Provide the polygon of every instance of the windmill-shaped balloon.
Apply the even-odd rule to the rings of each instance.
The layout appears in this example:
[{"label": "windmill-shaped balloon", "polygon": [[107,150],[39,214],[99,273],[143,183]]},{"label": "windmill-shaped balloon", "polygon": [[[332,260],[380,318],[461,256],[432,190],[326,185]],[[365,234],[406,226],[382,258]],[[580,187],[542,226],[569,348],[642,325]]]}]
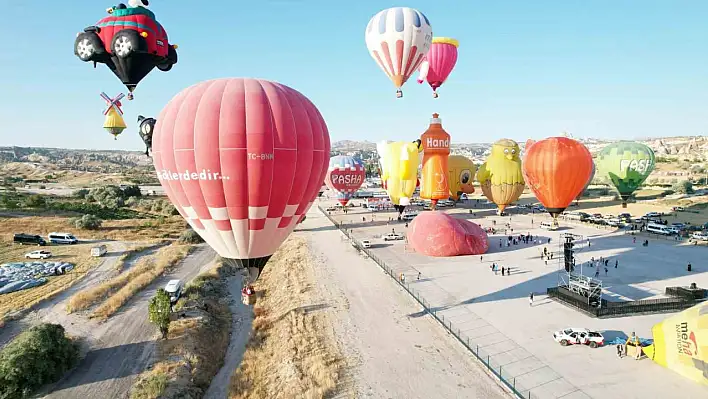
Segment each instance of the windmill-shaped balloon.
[{"label": "windmill-shaped balloon", "polygon": [[103,112],[106,117],[103,128],[115,137],[117,141],[117,137],[122,131],[126,129],[126,125],[122,116],[123,113],[120,107],[122,106],[120,101],[124,96],[124,94],[120,93],[114,98],[110,98],[104,91],[99,95],[106,101],[108,108]]}]

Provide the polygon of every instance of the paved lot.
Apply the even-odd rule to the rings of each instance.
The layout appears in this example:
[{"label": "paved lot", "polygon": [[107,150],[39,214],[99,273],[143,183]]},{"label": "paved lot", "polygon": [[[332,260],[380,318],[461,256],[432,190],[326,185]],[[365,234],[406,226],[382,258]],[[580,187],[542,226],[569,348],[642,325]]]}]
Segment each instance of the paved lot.
[{"label": "paved lot", "polygon": [[[651,327],[669,315],[650,315],[600,320],[586,316],[548,299],[543,295],[537,295],[533,308],[528,305],[529,292],[541,293],[558,282],[558,264],[555,260],[547,263],[539,257],[545,245],[549,251],[558,251],[558,237],[565,232],[582,235],[586,240],[576,255],[579,263],[602,257],[611,259],[606,277],[603,267],[600,274],[607,296],[628,299],[643,299],[661,296],[666,286],[687,285],[694,281],[700,286],[708,286],[708,265],[705,261],[708,249],[685,245],[672,241],[650,239],[649,247],[642,247],[640,237],[635,244],[631,237],[620,232],[564,223],[558,231],[539,230],[538,226],[545,217],[541,215],[517,215],[510,217],[496,217],[493,210],[476,211],[472,214],[466,209],[449,209],[443,211],[473,220],[485,227],[491,227],[495,219],[497,229],[510,222],[515,234],[529,233],[540,238],[540,242],[507,247],[504,240],[501,248],[498,242],[505,234],[490,235],[490,251],[480,260],[479,256],[444,258],[430,258],[411,252],[403,241],[385,242],[379,236],[393,230],[404,233],[406,229],[402,222],[387,222],[394,212],[371,213],[361,208],[354,208],[347,213],[333,212],[335,219],[343,222],[359,239],[371,239],[374,253],[399,272],[403,272],[425,299],[492,358],[508,376],[538,397],[565,397],[624,398],[673,397],[677,391],[688,397],[707,397],[708,390],[647,360],[617,359],[613,346],[593,350],[587,347],[562,347],[552,340],[552,332],[565,327],[582,327],[601,330],[608,339],[634,331],[642,337],[651,338]],[[490,269],[491,262],[513,269],[510,276],[495,275]],[[595,269],[583,268],[584,275],[595,275]],[[693,271],[688,273],[685,266],[692,262]],[[421,279],[415,280],[420,271]]]}]

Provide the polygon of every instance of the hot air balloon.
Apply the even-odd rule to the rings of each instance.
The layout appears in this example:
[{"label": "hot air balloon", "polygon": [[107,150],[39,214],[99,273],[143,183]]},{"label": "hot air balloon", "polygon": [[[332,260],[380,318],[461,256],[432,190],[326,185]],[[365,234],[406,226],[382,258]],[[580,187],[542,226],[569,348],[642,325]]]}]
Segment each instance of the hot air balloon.
[{"label": "hot air balloon", "polygon": [[349,156],[337,155],[329,159],[329,167],[325,179],[326,186],[337,193],[337,199],[342,206],[346,206],[348,202],[353,195],[361,186],[366,176],[364,165],[356,158]]},{"label": "hot air balloon", "polygon": [[653,171],[655,164],[655,154],[648,146],[636,142],[623,141],[607,145],[597,156],[597,162],[600,175],[605,179],[609,180],[616,189],[622,200],[622,207],[626,208],[628,200],[632,194],[647,178]]},{"label": "hot air balloon", "polygon": [[590,176],[587,182],[581,191],[576,198],[576,206],[585,191],[587,190],[589,186],[592,182],[595,176],[596,172],[596,167],[594,162],[593,161],[592,167],[592,171]]},{"label": "hot air balloon", "polygon": [[106,101],[107,107],[104,113],[105,117],[103,128],[115,137],[113,138],[117,141],[117,136],[122,133],[122,131],[126,129],[126,125],[122,116],[123,112],[120,107],[122,106],[120,100],[125,96],[121,93],[112,99],[105,93],[103,92],[99,95]]},{"label": "hot air balloon", "polygon": [[418,78],[418,83],[428,82],[432,89],[434,98],[438,97],[437,89],[445,82],[452,71],[457,61],[459,42],[455,39],[449,38],[437,37],[433,38],[431,47],[420,67],[420,74]]},{"label": "hot air balloon", "polygon": [[74,45],[74,53],[81,60],[85,62],[93,62],[95,67],[97,63],[105,64],[121,81],[129,90],[128,99],[132,100],[132,94],[139,82],[156,67],[162,71],[168,72],[177,61],[176,45],[169,45],[167,34],[162,26],[156,19],[154,13],[147,8],[148,0],[129,0],[128,5],[120,4],[107,10],[109,16],[103,18],[94,25],[84,28],[83,32],[78,33]]},{"label": "hot air balloon", "polygon": [[429,50],[432,42],[432,28],[426,16],[418,10],[406,7],[395,7],[381,11],[372,17],[367,26],[365,34],[365,41],[371,56],[394,84],[398,98],[402,97],[401,87],[418,68]]},{"label": "hot air balloon", "polygon": [[653,344],[643,348],[644,353],[656,363],[676,372],[691,380],[704,385],[708,385],[708,302],[703,302],[665,320],[653,326],[652,330],[653,338]]},{"label": "hot air balloon", "polygon": [[473,182],[477,169],[474,163],[469,159],[460,155],[450,155],[448,158],[448,180],[450,184],[450,197],[457,202],[462,194],[470,194],[474,193],[474,189]]},{"label": "hot air balloon", "polygon": [[421,174],[421,178],[422,183],[420,191],[420,198],[431,199],[432,209],[434,209],[439,199],[449,199],[450,191],[448,176],[448,159],[450,152],[450,136],[442,127],[441,120],[438,114],[433,114],[429,127],[421,136],[421,141],[423,149],[423,157]]},{"label": "hot air balloon", "polygon": [[301,93],[280,83],[256,79],[230,78],[201,82],[180,92],[167,104],[158,117],[153,138],[153,162],[161,184],[170,200],[195,231],[222,257],[236,265],[248,268],[252,280],[256,279],[269,259],[306,213],[317,196],[327,171],[330,143],[328,129],[318,109]]},{"label": "hot air balloon", "polygon": [[503,214],[506,207],[519,199],[525,187],[525,183],[522,171],[522,165],[520,157],[520,149],[518,143],[509,139],[501,139],[494,143],[491,150],[491,153],[485,162],[480,167],[477,174],[477,178],[484,194],[488,200],[497,204],[499,210],[499,214]]},{"label": "hot air balloon", "polygon": [[141,115],[139,115],[137,119],[139,126],[139,134],[146,146],[145,156],[149,156],[149,152],[152,148],[152,138],[156,121],[154,118],[146,118]]},{"label": "hot air balloon", "polygon": [[384,186],[396,210],[401,214],[405,208],[410,204],[410,200],[415,190],[417,182],[418,156],[418,149],[415,143],[407,142],[388,142],[384,141],[377,144],[377,149],[381,170],[381,178]]},{"label": "hot air balloon", "polygon": [[592,171],[592,157],[588,149],[581,143],[573,139],[565,137],[552,137],[534,143],[526,149],[526,153],[522,167],[527,184],[554,219],[563,212],[578,195],[586,184]]}]

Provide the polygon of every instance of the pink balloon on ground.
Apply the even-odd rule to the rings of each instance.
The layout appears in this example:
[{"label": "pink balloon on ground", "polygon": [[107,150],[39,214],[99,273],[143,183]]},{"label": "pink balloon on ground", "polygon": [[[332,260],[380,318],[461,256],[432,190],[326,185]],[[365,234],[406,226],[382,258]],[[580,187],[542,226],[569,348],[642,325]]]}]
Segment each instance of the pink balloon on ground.
[{"label": "pink balloon on ground", "polygon": [[488,234],[478,225],[467,220],[454,218],[444,213],[431,211],[422,213],[415,217],[408,229],[407,237],[409,243],[416,252],[429,256],[441,257],[485,254],[489,248]]}]

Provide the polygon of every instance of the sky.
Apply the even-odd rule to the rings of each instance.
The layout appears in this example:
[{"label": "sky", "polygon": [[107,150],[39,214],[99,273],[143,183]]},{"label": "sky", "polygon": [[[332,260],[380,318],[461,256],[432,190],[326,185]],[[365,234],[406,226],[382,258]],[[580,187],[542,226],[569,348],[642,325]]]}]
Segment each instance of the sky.
[{"label": "sky", "polygon": [[[432,112],[438,112],[453,142],[491,142],[504,137],[523,142],[569,132],[575,137],[618,139],[704,134],[708,123],[708,3],[704,0],[455,0],[390,2],[386,1],[279,0],[227,1],[152,0],[149,5],[178,48],[179,61],[169,73],[154,70],[139,84],[133,101],[122,101],[128,127],[116,141],[102,129],[104,104],[98,93],[104,91],[112,96],[126,91],[118,79],[102,64],[95,69],[75,56],[72,47],[76,34],[106,15],[105,9],[115,3],[101,0],[77,0],[60,3],[44,0],[0,1],[4,15],[0,30],[5,47],[0,55],[0,146],[12,145],[96,149],[144,150],[137,132],[136,115],[157,116],[166,103],[181,90],[197,82],[220,77],[254,77],[277,81],[299,90],[317,106],[327,122],[332,140],[414,140],[427,129]],[[427,14],[435,36],[453,37],[460,41],[458,64],[434,100],[428,85],[419,85],[413,76],[404,86],[404,99],[395,98],[395,88],[369,55],[363,37],[368,20],[379,11],[392,6],[410,6]]]}]

